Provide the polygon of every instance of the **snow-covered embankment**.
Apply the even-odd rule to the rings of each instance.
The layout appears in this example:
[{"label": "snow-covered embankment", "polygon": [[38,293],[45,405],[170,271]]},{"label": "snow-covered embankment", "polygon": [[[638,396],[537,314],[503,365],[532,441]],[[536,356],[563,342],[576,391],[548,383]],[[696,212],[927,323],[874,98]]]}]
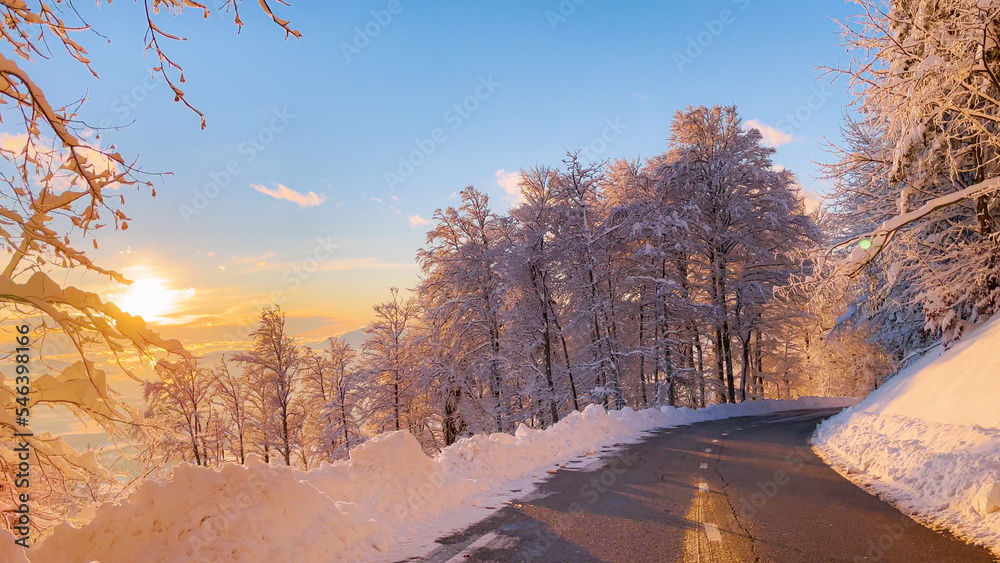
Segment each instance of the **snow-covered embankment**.
[{"label": "snow-covered embankment", "polygon": [[815,449],[824,460],[852,481],[866,487],[922,523],[948,529],[961,538],[986,546],[1000,556],[1000,319],[992,320],[946,350],[939,346],[897,374],[864,401],[821,424],[813,438]]},{"label": "snow-covered embankment", "polygon": [[[100,506],[94,519],[81,529],[62,524],[42,544],[27,554],[32,562],[141,561],[308,561],[393,559],[425,553],[443,532],[462,528],[488,515],[490,510],[517,496],[563,462],[599,451],[602,447],[641,440],[644,431],[704,421],[797,409],[848,406],[857,400],[807,398],[794,401],[756,401],[733,405],[718,405],[698,410],[668,408],[607,412],[597,405],[572,414],[546,430],[534,430],[522,425],[515,434],[476,435],[458,442],[432,458],[425,455],[414,437],[405,431],[382,434],[351,451],[351,460],[328,465],[309,472],[266,465],[255,458],[243,466],[230,463],[214,470],[182,464],[167,482],[146,482],[125,502]],[[0,556],[21,557],[21,553],[6,553],[0,548]]]}]

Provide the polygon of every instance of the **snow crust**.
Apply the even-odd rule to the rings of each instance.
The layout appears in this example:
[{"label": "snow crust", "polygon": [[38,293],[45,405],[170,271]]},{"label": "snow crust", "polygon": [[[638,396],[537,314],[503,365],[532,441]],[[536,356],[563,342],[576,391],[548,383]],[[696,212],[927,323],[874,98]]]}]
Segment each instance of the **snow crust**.
[{"label": "snow crust", "polygon": [[825,461],[848,478],[878,494],[918,521],[932,526],[947,528],[959,537],[987,547],[1000,557],[1000,405],[1000,319],[993,319],[946,351],[938,347],[899,373],[859,404],[822,423],[813,437],[814,448]]},{"label": "snow crust", "polygon": [[91,522],[79,529],[63,523],[41,545],[28,551],[31,562],[206,561],[278,561],[383,560],[424,554],[434,548],[433,539],[446,532],[467,527],[549,475],[549,471],[580,456],[596,458],[602,448],[640,440],[648,431],[696,422],[806,408],[843,407],[856,403],[857,399],[805,398],[792,401],[755,401],[734,405],[717,405],[698,410],[669,408],[607,412],[596,404],[572,414],[546,430],[535,430],[523,425],[513,434],[480,434],[458,441],[433,458],[425,455],[415,437],[404,431],[381,434],[352,450],[350,460],[326,465],[308,472],[265,464],[255,457],[244,466],[230,463],[214,469],[181,464],[168,481],[144,483],[127,501],[100,506]]}]

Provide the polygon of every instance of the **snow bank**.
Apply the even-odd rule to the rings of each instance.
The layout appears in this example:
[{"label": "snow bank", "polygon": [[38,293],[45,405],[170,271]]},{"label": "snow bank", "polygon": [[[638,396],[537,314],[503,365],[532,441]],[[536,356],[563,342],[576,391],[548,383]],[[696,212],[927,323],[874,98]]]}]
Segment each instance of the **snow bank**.
[{"label": "snow bank", "polygon": [[331,554],[343,553],[349,560],[358,552],[355,538],[372,536],[378,525],[357,517],[355,507],[325,498],[310,484],[295,479],[287,468],[272,468],[253,458],[244,466],[228,464],[215,471],[184,464],[176,468],[170,481],[164,483],[148,482],[139,487],[127,502],[102,506],[88,525],[78,529],[63,523],[37,549],[29,553],[31,561],[101,561],[105,563],[120,561],[247,561],[328,560]]},{"label": "snow bank", "polygon": [[14,543],[17,538],[8,530],[0,528],[0,561],[7,563],[30,563],[26,556],[25,549]]},{"label": "snow bank", "polygon": [[861,403],[826,421],[819,426],[813,440],[816,451],[832,466],[853,481],[867,487],[923,523],[947,528],[960,537],[988,547],[1000,556],[1000,365],[1000,318],[984,325],[948,350],[936,349],[902,371]]},{"label": "snow bank", "polygon": [[424,454],[415,438],[407,432],[392,432],[377,436],[352,451],[350,461],[327,464],[310,472],[266,465],[253,458],[244,466],[227,464],[216,470],[181,464],[168,482],[145,482],[126,502],[101,506],[91,522],[79,529],[63,523],[30,556],[33,562],[203,561],[368,560],[399,556],[401,548],[428,547],[412,540],[426,534],[431,541],[440,531],[427,526],[428,522],[446,523],[450,529],[462,528],[487,514],[465,509],[504,497],[503,491],[519,480],[541,477],[558,463],[595,452],[602,447],[639,440],[648,430],[716,419],[763,414],[794,409],[848,406],[857,400],[809,398],[792,401],[758,401],[735,405],[718,405],[699,410],[666,408],[607,412],[597,405],[572,414],[544,431],[521,426],[514,434],[477,435],[457,442],[432,459]]}]

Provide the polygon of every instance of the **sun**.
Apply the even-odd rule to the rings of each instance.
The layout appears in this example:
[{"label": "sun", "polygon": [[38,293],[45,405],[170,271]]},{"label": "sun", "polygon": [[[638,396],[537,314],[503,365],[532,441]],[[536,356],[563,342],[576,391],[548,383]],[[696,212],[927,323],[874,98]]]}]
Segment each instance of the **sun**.
[{"label": "sun", "polygon": [[167,287],[166,282],[158,278],[150,278],[136,279],[120,296],[114,299],[115,304],[122,310],[134,316],[139,316],[148,321],[155,320],[163,320],[168,315],[176,310],[178,298],[184,291],[173,290]]}]

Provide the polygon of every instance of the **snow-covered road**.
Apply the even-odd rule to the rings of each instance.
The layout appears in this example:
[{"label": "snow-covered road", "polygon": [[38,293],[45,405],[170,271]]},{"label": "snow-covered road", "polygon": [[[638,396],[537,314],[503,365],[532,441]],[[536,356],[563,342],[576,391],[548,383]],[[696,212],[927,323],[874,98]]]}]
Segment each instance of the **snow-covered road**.
[{"label": "snow-covered road", "polygon": [[643,442],[608,453],[600,466],[561,470],[527,497],[512,502],[489,518],[457,534],[439,539],[442,545],[425,559],[431,561],[888,561],[994,561],[989,552],[923,526],[848,481],[824,464],[812,451],[807,440],[819,421],[837,412],[832,409],[713,421],[666,430]]}]

